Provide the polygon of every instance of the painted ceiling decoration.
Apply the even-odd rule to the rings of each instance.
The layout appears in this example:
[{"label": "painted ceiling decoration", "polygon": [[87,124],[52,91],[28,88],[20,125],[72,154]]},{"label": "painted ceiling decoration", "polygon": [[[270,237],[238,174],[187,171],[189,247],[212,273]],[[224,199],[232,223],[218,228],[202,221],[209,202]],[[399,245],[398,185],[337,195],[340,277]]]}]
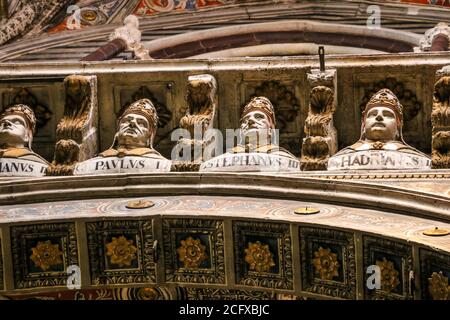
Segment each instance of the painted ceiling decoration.
[{"label": "painted ceiling decoration", "polygon": [[[124,2],[123,0],[107,0],[94,2],[90,1],[82,0],[77,2],[73,7],[68,7],[66,11],[61,12],[59,16],[55,18],[54,25],[48,27],[47,32],[52,33],[68,30],[73,30],[107,23],[111,17],[113,17],[116,12]],[[75,17],[79,17],[79,24],[77,20]],[[60,22],[61,18],[63,18],[63,22]]]},{"label": "painted ceiling decoration", "polygon": [[228,4],[236,2],[232,0],[141,0],[133,13],[138,16],[145,16],[157,14],[161,13],[176,12],[184,11],[195,10],[208,7],[217,6]]},{"label": "painted ceiling decoration", "polygon": [[[401,0],[399,1],[405,3],[422,4],[426,5],[439,6],[450,7],[450,1],[448,0]],[[394,2],[399,2],[397,1],[391,1]]]}]

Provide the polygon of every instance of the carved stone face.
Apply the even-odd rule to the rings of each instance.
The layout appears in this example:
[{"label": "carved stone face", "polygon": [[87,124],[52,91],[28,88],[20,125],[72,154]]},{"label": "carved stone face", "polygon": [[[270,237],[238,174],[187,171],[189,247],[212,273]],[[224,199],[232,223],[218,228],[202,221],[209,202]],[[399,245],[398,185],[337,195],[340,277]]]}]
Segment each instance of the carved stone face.
[{"label": "carved stone face", "polygon": [[258,111],[252,111],[247,114],[242,118],[241,123],[241,129],[244,134],[253,131],[259,131],[264,130],[267,132],[268,129],[271,129],[271,125],[270,121],[266,115],[265,113]]},{"label": "carved stone face", "polygon": [[130,17],[125,18],[124,23],[125,26],[130,29],[134,29],[138,28],[139,24],[138,20],[137,18],[133,16],[128,16]]},{"label": "carved stone face", "polygon": [[260,111],[255,110],[248,113],[241,119],[241,130],[240,135],[241,144],[245,145],[249,144],[260,147],[269,144],[271,139],[272,129],[271,123],[267,115]]},{"label": "carved stone face", "polygon": [[125,147],[129,149],[132,148],[145,148],[150,146],[151,138],[153,137],[154,133],[148,121],[144,116],[130,113],[122,118],[119,124],[119,130],[117,136],[117,141],[119,146]]},{"label": "carved stone face", "polygon": [[395,113],[389,108],[380,106],[381,107],[375,107],[370,109],[367,114],[365,120],[365,135],[366,139],[370,140],[379,141],[391,141],[397,139],[398,131],[397,121]]},{"label": "carved stone face", "polygon": [[18,115],[11,114],[13,115],[8,115],[0,119],[0,146],[7,147],[22,147],[27,146],[29,139],[29,133],[30,131],[24,118]]}]

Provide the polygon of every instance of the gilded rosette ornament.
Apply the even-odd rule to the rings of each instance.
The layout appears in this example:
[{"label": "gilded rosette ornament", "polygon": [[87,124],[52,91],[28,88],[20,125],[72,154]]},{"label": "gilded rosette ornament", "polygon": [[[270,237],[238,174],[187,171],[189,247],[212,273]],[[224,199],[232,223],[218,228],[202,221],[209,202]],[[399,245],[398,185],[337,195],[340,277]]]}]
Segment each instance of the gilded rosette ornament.
[{"label": "gilded rosette ornament", "polygon": [[137,248],[133,244],[133,240],[127,240],[123,235],[117,238],[113,237],[111,242],[106,245],[107,252],[107,256],[110,257],[110,261],[112,264],[116,264],[122,267],[126,266],[129,267],[136,258]]},{"label": "gilded rosette ornament", "polygon": [[333,253],[330,249],[325,249],[321,247],[314,253],[315,258],[313,260],[313,265],[315,269],[315,274],[319,276],[320,279],[325,280],[331,280],[335,277],[339,276],[338,272],[340,265],[337,259],[337,254]]},{"label": "gilded rosette ornament", "polygon": [[430,278],[428,278],[428,283],[429,283],[428,287],[430,295],[431,295],[433,300],[447,300],[450,298],[449,294],[450,290],[450,288],[448,284],[448,278],[443,275],[442,272],[436,273],[434,271]]},{"label": "gilded rosette ornament", "polygon": [[385,291],[390,292],[396,288],[400,283],[399,278],[399,273],[394,267],[394,266],[393,262],[386,260],[384,257],[382,261],[376,261],[376,265],[380,268],[381,274],[381,290]]},{"label": "gilded rosette ornament", "polygon": [[157,290],[153,288],[149,287],[145,287],[147,288],[140,288],[138,291],[137,295],[140,300],[157,300],[159,296],[159,294]]},{"label": "gilded rosette ornament", "polygon": [[208,257],[206,253],[206,247],[201,244],[201,239],[194,239],[191,237],[189,237],[185,240],[181,240],[181,246],[177,250],[180,262],[184,263],[184,268],[198,268],[202,263]]},{"label": "gilded rosette ornament", "polygon": [[245,260],[249,265],[249,269],[258,272],[268,272],[275,264],[273,258],[273,254],[269,251],[269,246],[258,241],[254,242],[256,243],[248,242],[248,248],[244,250],[246,255]]},{"label": "gilded rosette ornament", "polygon": [[61,251],[58,244],[52,244],[50,240],[45,241],[37,243],[36,247],[32,248],[32,254],[30,258],[34,263],[36,267],[40,268],[44,271],[49,270],[52,266],[59,265],[63,262],[61,257],[63,253]]}]

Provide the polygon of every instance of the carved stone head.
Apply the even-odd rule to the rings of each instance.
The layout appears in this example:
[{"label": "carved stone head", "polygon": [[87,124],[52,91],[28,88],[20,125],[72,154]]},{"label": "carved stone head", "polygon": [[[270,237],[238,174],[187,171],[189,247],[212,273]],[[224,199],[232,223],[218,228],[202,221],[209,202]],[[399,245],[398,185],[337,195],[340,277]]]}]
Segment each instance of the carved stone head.
[{"label": "carved stone head", "polygon": [[127,149],[142,148],[152,148],[154,138],[157,130],[158,118],[156,110],[152,103],[149,99],[142,99],[133,103],[124,110],[118,121],[118,132],[116,133],[114,145],[112,146],[123,147]]},{"label": "carved stone head", "polygon": [[124,26],[131,29],[137,29],[139,26],[139,22],[138,18],[134,15],[128,15],[124,20]]},{"label": "carved stone head", "polygon": [[361,140],[367,140],[385,142],[398,140],[402,141],[403,113],[403,108],[398,99],[389,89],[382,89],[373,96],[367,104],[362,116],[362,129]]},{"label": "carved stone head", "polygon": [[245,106],[240,120],[241,126],[241,130],[247,132],[252,130],[267,129],[275,129],[276,120],[273,106],[269,99],[262,97],[255,97]]},{"label": "carved stone head", "polygon": [[273,106],[269,99],[265,97],[254,97],[244,108],[240,121],[241,144],[247,144],[247,142],[261,146],[269,143],[275,129],[276,120]]},{"label": "carved stone head", "polygon": [[5,109],[0,115],[0,148],[21,148],[25,147],[31,150],[31,146],[36,124],[36,119],[33,110],[28,106],[21,104],[16,104]]}]

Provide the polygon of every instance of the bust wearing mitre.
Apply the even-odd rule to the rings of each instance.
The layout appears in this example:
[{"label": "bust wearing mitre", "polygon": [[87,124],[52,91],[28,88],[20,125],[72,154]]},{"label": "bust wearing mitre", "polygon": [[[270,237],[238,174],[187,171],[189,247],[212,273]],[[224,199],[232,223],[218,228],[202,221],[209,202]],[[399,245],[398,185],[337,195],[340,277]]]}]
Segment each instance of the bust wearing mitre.
[{"label": "bust wearing mitre", "polygon": [[47,166],[48,162],[43,158],[31,150],[31,147],[36,125],[36,119],[33,110],[28,106],[21,104],[16,104],[5,109],[0,115],[0,158],[5,159],[18,159],[30,161]]},{"label": "bust wearing mitre", "polygon": [[343,149],[329,159],[328,170],[333,169],[339,170],[344,169],[397,169],[426,168],[430,167],[430,157],[409,145],[404,141],[402,132],[403,126],[403,107],[395,94],[388,89],[382,89],[372,96],[370,100],[367,104],[362,114],[361,137],[357,142],[350,146]]},{"label": "bust wearing mitre", "polygon": [[152,147],[158,124],[158,118],[156,109],[149,99],[142,99],[133,103],[124,109],[118,120],[118,130],[114,137],[113,145],[108,149],[102,152],[95,158],[83,162],[76,167],[74,174],[131,172],[160,171],[170,171],[170,161],[165,158],[157,151]]}]

